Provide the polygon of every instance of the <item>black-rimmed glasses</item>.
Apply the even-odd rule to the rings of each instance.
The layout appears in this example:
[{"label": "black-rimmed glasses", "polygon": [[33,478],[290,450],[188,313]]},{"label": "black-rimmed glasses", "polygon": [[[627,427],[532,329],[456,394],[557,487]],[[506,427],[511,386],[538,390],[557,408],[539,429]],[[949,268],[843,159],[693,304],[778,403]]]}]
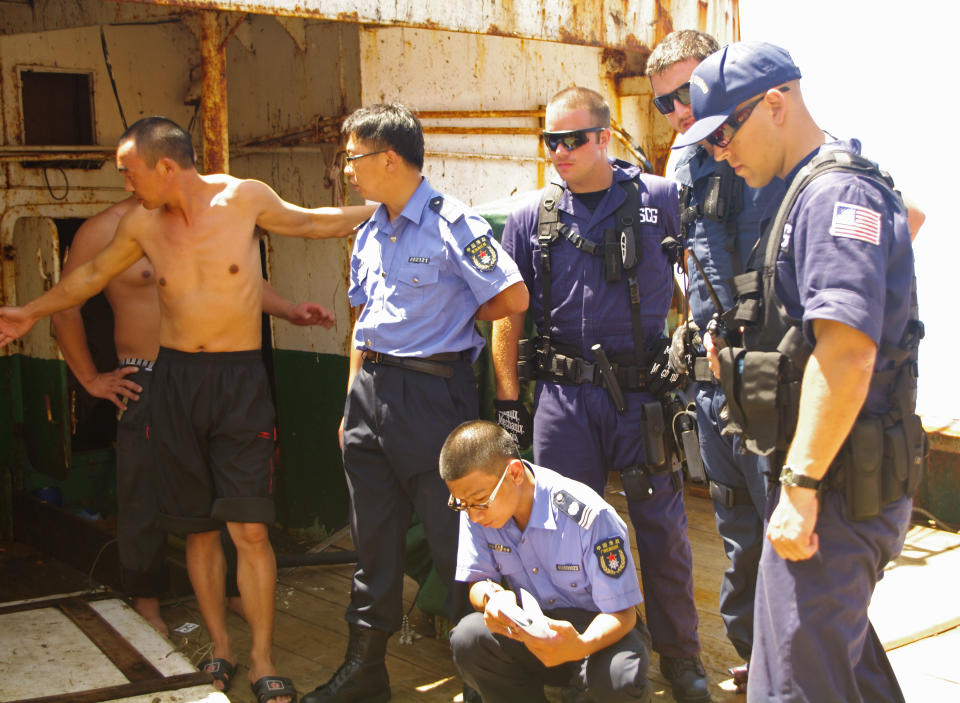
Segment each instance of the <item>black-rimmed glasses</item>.
[{"label": "black-rimmed glasses", "polygon": [[390,149],[382,149],[374,151],[356,155],[345,155],[345,162],[350,163],[368,156],[383,153]]}]

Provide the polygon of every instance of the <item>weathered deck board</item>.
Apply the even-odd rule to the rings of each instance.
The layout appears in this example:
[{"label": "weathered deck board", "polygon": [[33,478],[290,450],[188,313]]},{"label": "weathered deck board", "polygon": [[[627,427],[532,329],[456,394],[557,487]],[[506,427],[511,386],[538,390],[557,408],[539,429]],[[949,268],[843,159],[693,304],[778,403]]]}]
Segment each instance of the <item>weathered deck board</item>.
[{"label": "weathered deck board", "polygon": [[[343,613],[348,600],[353,565],[283,569],[278,581],[275,645],[276,662],[282,674],[292,677],[301,691],[308,691],[328,678],[341,663],[348,635]],[[725,635],[717,604],[720,581],[727,564],[708,498],[686,495],[688,526],[694,561],[695,597],[698,609],[702,656],[708,675],[714,700],[720,703],[744,700],[733,692],[726,669],[740,661]],[[432,621],[414,608],[410,623],[421,637],[412,645],[400,645],[396,636],[390,639],[387,662],[394,702],[443,703],[458,700],[462,686],[451,661],[447,644],[434,638]],[[892,650],[891,657],[908,700],[960,700],[960,685],[952,657],[960,644],[960,628]],[[954,582],[959,569],[945,559],[960,559],[960,537],[914,526],[903,557],[892,567],[878,590],[877,600],[883,601],[894,585],[903,588],[902,576],[919,566],[939,580],[953,568]],[[195,603],[188,601],[164,608],[164,619],[174,627],[185,621],[201,622]],[[230,613],[229,624],[235,647],[243,662],[250,646],[248,629],[240,618]],[[955,600],[925,605],[927,611],[942,613],[943,631],[960,617],[960,605]],[[255,703],[245,680],[248,670],[243,665],[228,698],[235,703]],[[654,655],[650,675],[655,687],[654,701],[673,701]],[[628,521],[625,501],[613,480],[606,497]],[[416,596],[416,583],[406,578],[403,607],[409,609]],[[912,618],[903,601],[883,611],[896,610],[895,619]],[[185,650],[196,653],[202,633],[186,639]],[[330,549],[351,549],[349,538],[342,539]],[[939,632],[929,617],[923,633]],[[920,636],[908,634],[899,636],[905,642]],[[560,701],[557,691],[550,691],[551,700]]]}]

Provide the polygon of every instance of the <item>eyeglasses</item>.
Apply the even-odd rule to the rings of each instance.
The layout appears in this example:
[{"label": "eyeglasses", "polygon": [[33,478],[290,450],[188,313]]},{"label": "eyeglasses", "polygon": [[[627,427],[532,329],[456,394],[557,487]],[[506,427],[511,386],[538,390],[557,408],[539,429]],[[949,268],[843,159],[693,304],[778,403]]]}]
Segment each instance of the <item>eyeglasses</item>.
[{"label": "eyeglasses", "polygon": [[383,153],[390,149],[382,149],[374,151],[356,155],[345,155],[345,163],[351,163],[359,159],[372,155]]},{"label": "eyeglasses", "polygon": [[468,504],[463,502],[456,498],[451,494],[448,500],[448,507],[455,511],[466,511],[471,509],[482,510],[487,510],[496,497],[497,493],[503,482],[509,468],[510,464],[508,463],[503,472],[498,482],[491,493],[488,499],[484,503]]},{"label": "eyeglasses", "polygon": [[[736,133],[749,118],[757,105],[764,99],[766,94],[756,98],[743,107],[733,113],[715,130],[704,139],[714,146],[721,148],[727,147],[733,139]],[[789,86],[782,86],[777,89],[781,92],[785,92],[789,91]]]},{"label": "eyeglasses", "polygon": [[672,113],[675,109],[674,102],[678,101],[685,106],[690,106],[690,83],[686,82],[673,91],[654,98],[653,102],[657,109],[664,115]]},{"label": "eyeglasses", "polygon": [[554,153],[562,142],[567,151],[572,151],[581,147],[589,141],[588,133],[601,132],[605,127],[597,126],[583,129],[557,132],[543,132],[542,137],[549,150]]}]

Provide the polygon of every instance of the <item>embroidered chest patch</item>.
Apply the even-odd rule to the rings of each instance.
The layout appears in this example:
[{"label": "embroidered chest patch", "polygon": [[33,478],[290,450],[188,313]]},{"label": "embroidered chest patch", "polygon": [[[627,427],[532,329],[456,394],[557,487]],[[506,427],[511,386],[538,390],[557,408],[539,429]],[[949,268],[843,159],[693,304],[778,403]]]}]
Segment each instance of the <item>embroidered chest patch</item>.
[{"label": "embroidered chest patch", "polygon": [[599,562],[599,565],[604,574],[613,577],[618,577],[625,571],[627,561],[623,546],[623,541],[621,537],[610,537],[599,542],[594,546],[594,550]]},{"label": "embroidered chest patch", "polygon": [[496,266],[498,258],[496,251],[487,235],[481,235],[473,240],[464,248],[464,252],[469,258],[473,266],[479,271],[485,273],[493,270]]}]

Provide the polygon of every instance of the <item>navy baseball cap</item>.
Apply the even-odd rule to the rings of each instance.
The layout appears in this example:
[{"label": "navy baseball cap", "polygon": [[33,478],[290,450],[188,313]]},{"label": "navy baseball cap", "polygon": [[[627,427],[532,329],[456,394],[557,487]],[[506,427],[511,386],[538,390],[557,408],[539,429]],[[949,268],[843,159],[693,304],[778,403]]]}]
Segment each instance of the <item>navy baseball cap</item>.
[{"label": "navy baseball cap", "polygon": [[712,54],[702,61],[694,71],[690,80],[690,104],[696,121],[685,134],[680,135],[672,147],[681,148],[703,140],[727,120],[739,104],[770,89],[801,77],[800,71],[786,50],[769,43],[755,42],[738,42],[731,44]]}]

